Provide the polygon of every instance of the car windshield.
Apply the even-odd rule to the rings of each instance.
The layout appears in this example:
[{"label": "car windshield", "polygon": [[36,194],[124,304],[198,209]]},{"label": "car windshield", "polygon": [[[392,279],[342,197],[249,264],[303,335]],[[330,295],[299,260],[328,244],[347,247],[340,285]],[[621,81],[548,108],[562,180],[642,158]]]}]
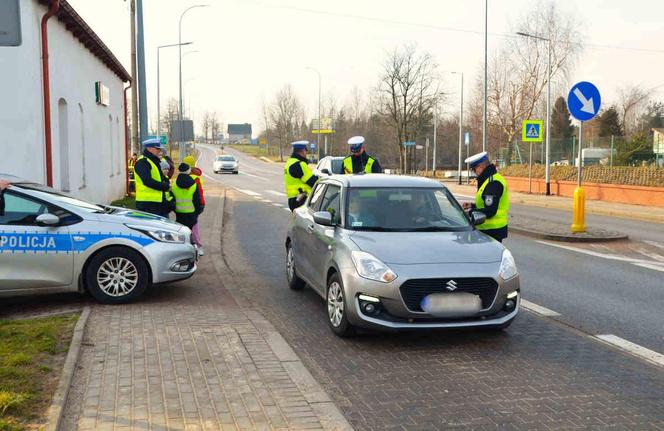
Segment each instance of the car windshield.
[{"label": "car windshield", "polygon": [[442,188],[350,188],[346,213],[346,227],[353,230],[388,231],[458,231],[470,230],[471,226],[468,219],[460,206],[447,190]]},{"label": "car windshield", "polygon": [[217,159],[217,161],[235,161],[235,160],[234,156],[219,156]]},{"label": "car windshield", "polygon": [[57,204],[64,204],[74,206],[81,210],[93,213],[99,213],[108,212],[106,207],[80,200],[42,185],[34,183],[22,183],[17,185],[21,188],[34,191],[45,196],[41,197],[47,198]]},{"label": "car windshield", "polygon": [[343,173],[343,158],[334,158],[336,159],[332,159],[332,173],[340,174]]}]

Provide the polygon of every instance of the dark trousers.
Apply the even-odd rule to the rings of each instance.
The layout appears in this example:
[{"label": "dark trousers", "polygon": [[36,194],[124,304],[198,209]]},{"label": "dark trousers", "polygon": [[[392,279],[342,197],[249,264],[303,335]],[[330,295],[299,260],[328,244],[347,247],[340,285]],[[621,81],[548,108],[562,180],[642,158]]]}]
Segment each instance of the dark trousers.
[{"label": "dark trousers", "polygon": [[507,238],[508,234],[508,228],[506,225],[505,227],[496,229],[480,230],[484,233],[491,237],[497,241],[502,243],[503,239]]},{"label": "dark trousers", "polygon": [[168,218],[170,211],[170,207],[167,203],[153,202],[148,202],[136,201],[136,208],[137,210]]}]

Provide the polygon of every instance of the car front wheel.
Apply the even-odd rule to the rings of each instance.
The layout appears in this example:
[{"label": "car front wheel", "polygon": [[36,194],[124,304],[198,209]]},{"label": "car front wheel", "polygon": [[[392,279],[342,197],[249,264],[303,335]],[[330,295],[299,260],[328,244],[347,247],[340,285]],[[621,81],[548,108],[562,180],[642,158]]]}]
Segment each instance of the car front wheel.
[{"label": "car front wheel", "polygon": [[87,266],[84,277],[88,291],[97,301],[107,304],[118,304],[130,302],[140,296],[145,290],[149,283],[149,268],[138,252],[124,247],[110,247],[103,250],[93,257]]},{"label": "car front wheel", "polygon": [[352,336],[355,332],[354,327],[347,321],[347,305],[342,282],[339,275],[335,273],[330,278],[328,282],[327,293],[327,302],[328,322],[333,332],[340,337]]},{"label": "car front wheel", "polygon": [[302,290],[305,286],[305,281],[298,277],[294,261],[294,253],[293,248],[291,242],[287,246],[287,278],[290,289],[295,290]]}]

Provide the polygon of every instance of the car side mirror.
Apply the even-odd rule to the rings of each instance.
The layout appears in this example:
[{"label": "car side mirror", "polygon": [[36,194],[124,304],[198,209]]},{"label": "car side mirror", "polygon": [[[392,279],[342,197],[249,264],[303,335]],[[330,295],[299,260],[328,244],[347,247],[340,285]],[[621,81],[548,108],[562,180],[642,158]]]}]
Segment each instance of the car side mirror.
[{"label": "car side mirror", "polygon": [[48,213],[38,215],[35,220],[38,226],[54,226],[59,224],[60,223],[60,219],[56,215]]},{"label": "car side mirror", "polygon": [[313,213],[313,218],[315,223],[323,226],[330,226],[330,227],[334,226],[333,219],[332,221],[332,216],[329,212],[325,211],[321,211]]},{"label": "car side mirror", "polygon": [[330,171],[326,168],[322,169],[321,172],[322,174],[331,175]]},{"label": "car side mirror", "polygon": [[482,212],[478,211],[472,211],[470,215],[471,219],[471,222],[474,226],[482,224],[486,221],[486,216],[487,215]]}]

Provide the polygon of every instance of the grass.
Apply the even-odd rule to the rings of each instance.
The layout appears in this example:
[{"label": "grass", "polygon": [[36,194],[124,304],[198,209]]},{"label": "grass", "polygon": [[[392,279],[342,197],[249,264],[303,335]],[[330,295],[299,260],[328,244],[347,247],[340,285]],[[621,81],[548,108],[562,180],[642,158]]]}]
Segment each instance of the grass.
[{"label": "grass", "polygon": [[265,157],[273,161],[279,161],[278,155],[268,155],[266,146],[260,145],[236,144],[230,145],[225,145],[225,147],[229,147],[253,156],[258,158]]},{"label": "grass", "polygon": [[133,209],[135,209],[135,196],[126,196],[122,198],[111,202],[111,206],[123,207]]},{"label": "grass", "polygon": [[0,431],[13,431],[33,429],[48,408],[59,377],[54,370],[59,370],[64,362],[78,314],[54,317],[7,321],[0,321]]}]

